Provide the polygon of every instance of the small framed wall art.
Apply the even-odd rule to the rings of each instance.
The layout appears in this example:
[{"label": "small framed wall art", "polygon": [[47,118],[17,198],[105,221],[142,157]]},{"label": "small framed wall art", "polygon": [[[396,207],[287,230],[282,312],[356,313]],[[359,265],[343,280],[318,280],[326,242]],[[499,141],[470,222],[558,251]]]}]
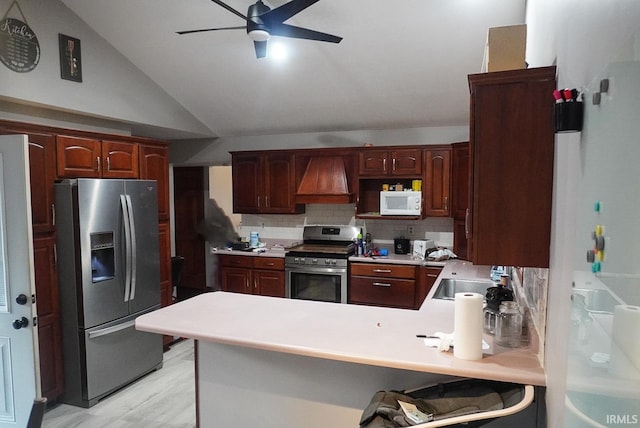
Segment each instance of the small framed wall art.
[{"label": "small framed wall art", "polygon": [[59,34],[59,50],[60,62],[61,78],[67,80],[78,82],[82,82],[81,44],[79,39],[68,36],[63,34]]}]

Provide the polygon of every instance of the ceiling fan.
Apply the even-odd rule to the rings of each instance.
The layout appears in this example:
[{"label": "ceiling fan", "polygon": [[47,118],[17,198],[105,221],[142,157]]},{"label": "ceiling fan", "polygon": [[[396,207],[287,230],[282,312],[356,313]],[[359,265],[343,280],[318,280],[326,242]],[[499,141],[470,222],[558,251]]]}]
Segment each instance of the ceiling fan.
[{"label": "ceiling fan", "polygon": [[341,37],[283,23],[288,19],[320,0],[293,0],[279,7],[272,9],[259,0],[248,8],[246,16],[240,12],[219,0],[211,0],[217,4],[246,21],[246,26],[240,26],[180,31],[176,33],[181,35],[193,33],[224,30],[245,29],[250,38],[254,41],[254,45],[257,58],[264,58],[267,54],[267,40],[272,36],[277,36],[312,40],[335,43],[339,43],[342,39]]}]

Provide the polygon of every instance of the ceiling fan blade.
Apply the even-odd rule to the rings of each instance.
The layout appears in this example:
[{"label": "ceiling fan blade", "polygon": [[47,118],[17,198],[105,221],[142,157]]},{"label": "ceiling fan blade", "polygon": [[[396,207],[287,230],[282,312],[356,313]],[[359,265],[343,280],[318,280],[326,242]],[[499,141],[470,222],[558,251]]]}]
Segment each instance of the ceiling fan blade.
[{"label": "ceiling fan blade", "polygon": [[211,0],[215,3],[224,8],[230,12],[236,15],[245,20],[249,19],[245,16],[245,15],[223,2],[219,0]]},{"label": "ceiling fan blade", "polygon": [[293,16],[319,1],[320,0],[293,0],[266,13],[261,16],[265,22],[274,23],[282,23]]},{"label": "ceiling fan blade", "polygon": [[260,59],[261,58],[265,58],[267,55],[267,41],[254,41],[254,45],[256,54],[256,58]]},{"label": "ceiling fan blade", "polygon": [[304,39],[336,43],[340,43],[342,37],[294,26],[286,24],[280,24],[274,25],[270,28],[270,35],[294,38]]},{"label": "ceiling fan blade", "polygon": [[244,26],[236,26],[232,27],[228,27],[216,28],[204,29],[194,30],[180,31],[176,32],[176,33],[181,35],[194,33],[203,32],[215,31],[224,30],[229,30],[240,29],[244,30],[247,28]]}]

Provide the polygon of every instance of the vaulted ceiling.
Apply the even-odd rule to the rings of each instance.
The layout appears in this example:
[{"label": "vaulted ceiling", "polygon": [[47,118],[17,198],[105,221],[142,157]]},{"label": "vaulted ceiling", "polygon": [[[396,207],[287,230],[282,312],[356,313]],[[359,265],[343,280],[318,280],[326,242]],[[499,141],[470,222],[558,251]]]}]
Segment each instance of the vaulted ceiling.
[{"label": "vaulted ceiling", "polygon": [[[525,18],[525,0],[321,0],[292,18],[286,23],[344,37],[340,44],[276,37],[270,38],[269,47],[280,41],[290,51],[286,60],[256,59],[253,44],[243,29],[178,35],[181,30],[245,25],[242,19],[209,0],[62,0],[63,3],[209,128],[213,136],[251,135],[371,129],[466,125],[468,121],[468,74],[481,71],[488,27],[521,24]],[[228,5],[244,14],[253,0],[227,0]],[[286,0],[269,0],[264,3],[273,8],[283,5]]]}]

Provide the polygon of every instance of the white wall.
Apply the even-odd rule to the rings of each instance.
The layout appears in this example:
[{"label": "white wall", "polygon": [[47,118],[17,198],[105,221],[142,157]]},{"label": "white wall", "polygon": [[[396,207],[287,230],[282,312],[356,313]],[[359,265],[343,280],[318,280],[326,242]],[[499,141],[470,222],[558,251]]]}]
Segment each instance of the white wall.
[{"label": "white wall", "polygon": [[413,128],[345,131],[287,134],[239,137],[225,137],[214,140],[201,140],[183,141],[170,147],[170,155],[173,162],[180,166],[195,165],[217,165],[228,164],[232,161],[228,151],[335,147],[349,147],[362,146],[366,143],[376,146],[391,145],[444,144],[467,141],[469,137],[469,126],[453,126],[447,127]]},{"label": "white wall", "polygon": [[[527,60],[532,67],[554,64],[558,65],[558,87],[583,88],[597,75],[640,26],[640,3],[636,0],[528,0],[526,21],[528,26]],[[546,356],[548,427],[559,427],[563,425],[567,343],[571,282],[573,275],[574,249],[571,244],[575,233],[576,200],[574,192],[579,169],[580,149],[580,134],[558,134],[556,138],[556,166],[551,258],[547,315]]]},{"label": "white wall", "polygon": [[[114,123],[119,121],[134,127],[148,128],[156,137],[171,136],[169,129],[174,129],[173,136],[187,138],[212,135],[211,131],[207,128],[82,21],[58,0],[19,0],[24,19],[15,6],[9,9],[14,0],[0,0],[0,17],[10,10],[9,17],[25,21],[36,34],[40,45],[41,55],[38,65],[31,72],[17,73],[0,64],[0,114],[0,118],[48,124],[60,120],[65,124],[65,118],[72,122],[86,122],[81,118],[89,116],[102,120],[107,128],[112,125],[118,133],[128,133],[126,127]],[[58,33],[80,39],[83,83],[61,80],[58,44]],[[64,112],[66,116],[60,117],[60,112]]]}]

